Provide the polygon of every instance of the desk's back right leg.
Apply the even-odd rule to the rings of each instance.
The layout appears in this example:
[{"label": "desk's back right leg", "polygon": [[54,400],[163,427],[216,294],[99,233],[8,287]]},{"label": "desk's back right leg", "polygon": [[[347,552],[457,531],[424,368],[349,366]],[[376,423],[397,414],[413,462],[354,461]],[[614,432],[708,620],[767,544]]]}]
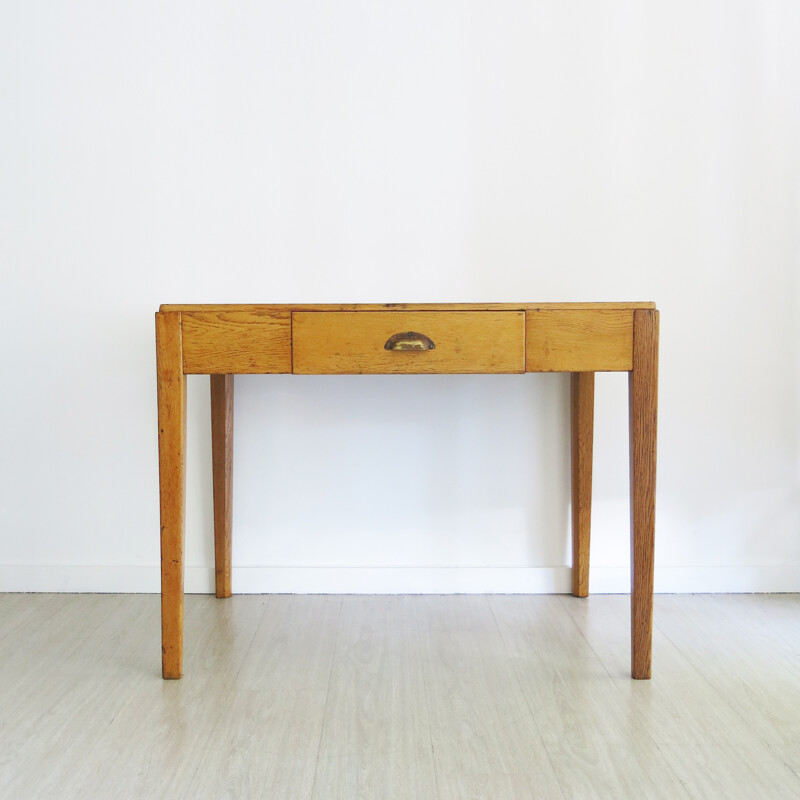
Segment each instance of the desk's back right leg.
[{"label": "desk's back right leg", "polygon": [[571,374],[571,445],[572,521],[573,564],[572,573],[572,592],[574,596],[586,597],[589,592],[589,562],[591,515],[593,438],[594,392],[595,376],[593,372],[577,372]]},{"label": "desk's back right leg", "polygon": [[233,411],[233,392],[234,378],[233,374],[214,374],[210,376],[212,445],[215,558],[215,588],[217,598],[231,597],[232,508]]}]

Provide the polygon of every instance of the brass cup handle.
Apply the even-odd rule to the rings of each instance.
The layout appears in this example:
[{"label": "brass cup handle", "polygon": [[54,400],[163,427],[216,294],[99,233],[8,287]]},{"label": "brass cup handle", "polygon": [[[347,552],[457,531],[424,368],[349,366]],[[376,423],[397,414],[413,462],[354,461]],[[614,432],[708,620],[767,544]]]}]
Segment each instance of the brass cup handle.
[{"label": "brass cup handle", "polygon": [[426,351],[435,349],[435,345],[432,339],[421,333],[411,331],[393,334],[385,343],[384,349],[394,351]]}]

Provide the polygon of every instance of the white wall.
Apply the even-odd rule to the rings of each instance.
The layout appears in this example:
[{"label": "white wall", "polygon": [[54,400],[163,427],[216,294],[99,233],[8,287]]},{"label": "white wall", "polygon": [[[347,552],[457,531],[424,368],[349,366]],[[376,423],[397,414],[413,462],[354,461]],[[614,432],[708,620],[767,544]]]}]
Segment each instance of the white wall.
[{"label": "white wall", "polygon": [[[158,523],[153,314],[160,302],[656,300],[662,312],[657,587],[662,590],[800,590],[800,283],[800,55],[800,5],[794,2],[503,0],[499,2],[238,2],[169,0],[117,3],[6,0],[0,9],[0,288],[3,379],[0,394],[0,590],[158,590]],[[569,572],[568,379],[564,376],[242,377],[236,383],[234,583],[237,591],[566,591]],[[628,584],[626,377],[606,374],[597,383],[593,590],[624,591]],[[190,378],[187,551],[189,590],[209,591],[212,565],[208,378]]]}]

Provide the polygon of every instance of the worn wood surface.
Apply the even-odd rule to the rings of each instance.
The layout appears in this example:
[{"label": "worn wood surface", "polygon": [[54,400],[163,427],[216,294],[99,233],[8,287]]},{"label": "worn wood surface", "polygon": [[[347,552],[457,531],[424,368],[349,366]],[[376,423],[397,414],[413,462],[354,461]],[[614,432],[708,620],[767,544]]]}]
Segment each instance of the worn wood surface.
[{"label": "worn wood surface", "polygon": [[592,371],[571,374],[571,487],[572,509],[572,548],[573,556],[572,579],[572,594],[585,598],[589,592],[590,539],[592,487],[593,430],[595,377]]},{"label": "worn wood surface", "polygon": [[232,507],[233,429],[234,375],[210,375],[213,491],[215,558],[215,582],[216,596],[220,598],[231,597],[232,553]]},{"label": "worn wood surface", "polygon": [[291,372],[291,331],[290,312],[283,310],[231,310],[225,308],[217,311],[194,311],[182,313],[183,341],[183,369],[188,374],[255,374]]},{"label": "worn wood surface", "polygon": [[584,309],[577,313],[573,310],[563,310],[526,311],[526,370],[533,372],[567,371],[572,372],[601,371],[627,371],[632,367],[633,310]]},{"label": "worn wood surface", "polygon": [[523,310],[578,310],[653,309],[656,305],[652,302],[615,302],[583,303],[427,303],[335,304],[161,304],[160,311],[207,312],[237,311],[252,312],[323,311],[370,311],[393,310],[423,311],[470,310]]},{"label": "worn wood surface", "polygon": [[[430,311],[414,312],[398,311],[384,312],[361,311],[357,312],[296,312],[292,313],[293,371],[298,374],[460,373],[520,373],[524,371],[524,313],[517,311]],[[389,351],[384,349],[385,342],[395,333],[413,331],[424,334],[434,341],[435,349],[423,352]]]},{"label": "worn wood surface", "polygon": [[631,520],[631,647],[632,677],[639,679],[651,678],[654,568],[657,402],[658,362],[658,328],[659,316],[657,311],[643,310],[634,312],[633,366],[629,378]]},{"label": "worn wood surface", "polygon": [[158,425],[161,538],[162,632],[162,666],[164,678],[178,679],[182,672],[184,577],[183,561],[185,514],[186,383],[182,365],[181,326],[181,312],[156,313]]}]

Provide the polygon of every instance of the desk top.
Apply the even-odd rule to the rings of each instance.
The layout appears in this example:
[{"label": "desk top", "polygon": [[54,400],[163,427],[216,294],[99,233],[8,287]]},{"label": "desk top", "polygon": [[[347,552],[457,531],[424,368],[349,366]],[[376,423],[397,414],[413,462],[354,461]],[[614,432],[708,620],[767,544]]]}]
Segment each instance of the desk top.
[{"label": "desk top", "polygon": [[476,311],[481,310],[504,311],[571,310],[622,310],[655,309],[655,302],[607,302],[587,303],[571,302],[567,303],[398,303],[372,304],[162,304],[159,311],[212,312],[237,311],[245,312],[278,310],[289,311],[384,311],[388,310],[419,311]]}]

